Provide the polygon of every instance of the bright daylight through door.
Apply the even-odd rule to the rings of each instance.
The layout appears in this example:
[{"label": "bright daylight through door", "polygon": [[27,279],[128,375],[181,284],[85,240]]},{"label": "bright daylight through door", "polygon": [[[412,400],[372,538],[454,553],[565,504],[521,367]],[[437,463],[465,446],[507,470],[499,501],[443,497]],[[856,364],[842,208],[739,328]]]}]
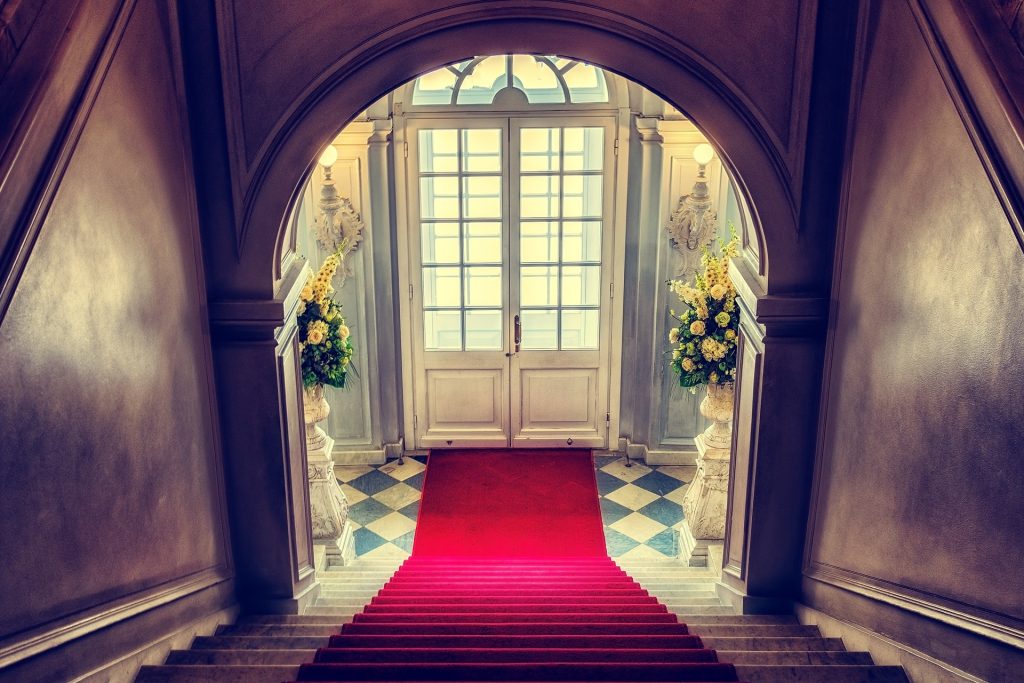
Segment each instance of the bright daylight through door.
[{"label": "bright daylight through door", "polygon": [[[609,333],[611,234],[608,217],[614,204],[606,177],[613,162],[614,118],[589,112],[567,118],[564,110],[557,115],[478,116],[410,119],[407,125],[409,205],[410,281],[421,296],[414,297],[413,314],[417,447],[514,445],[603,447],[606,443],[608,384],[606,362]],[[503,98],[503,91],[522,83],[516,70],[520,58],[490,58],[500,70],[489,85],[492,97]],[[575,63],[599,76],[595,68]]]}]

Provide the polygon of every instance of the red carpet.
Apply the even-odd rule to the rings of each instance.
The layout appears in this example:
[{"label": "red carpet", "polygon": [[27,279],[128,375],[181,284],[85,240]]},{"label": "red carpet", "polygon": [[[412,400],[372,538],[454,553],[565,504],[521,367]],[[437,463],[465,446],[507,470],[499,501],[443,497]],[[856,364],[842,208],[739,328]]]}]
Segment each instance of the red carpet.
[{"label": "red carpet", "polygon": [[589,451],[555,450],[455,450],[431,453],[416,528],[413,555],[417,557],[440,556],[542,557],[561,556],[607,556],[592,456]]},{"label": "red carpet", "polygon": [[317,652],[314,663],[301,665],[299,681],[738,681],[733,665],[718,662],[716,655],[606,555],[592,459],[589,452],[533,451],[454,451],[430,456],[413,553],[374,599]]}]

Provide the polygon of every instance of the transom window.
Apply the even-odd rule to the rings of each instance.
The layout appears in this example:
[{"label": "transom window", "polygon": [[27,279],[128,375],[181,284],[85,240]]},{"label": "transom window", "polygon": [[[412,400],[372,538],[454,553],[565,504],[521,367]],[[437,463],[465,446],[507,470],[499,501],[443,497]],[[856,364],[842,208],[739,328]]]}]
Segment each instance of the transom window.
[{"label": "transom window", "polygon": [[513,101],[531,104],[584,104],[605,103],[609,101],[607,82],[602,70],[592,65],[576,60],[555,56],[513,55],[499,55],[475,58],[447,66],[419,77],[414,84],[411,105],[416,106],[454,106],[491,105],[503,97],[516,97]]}]

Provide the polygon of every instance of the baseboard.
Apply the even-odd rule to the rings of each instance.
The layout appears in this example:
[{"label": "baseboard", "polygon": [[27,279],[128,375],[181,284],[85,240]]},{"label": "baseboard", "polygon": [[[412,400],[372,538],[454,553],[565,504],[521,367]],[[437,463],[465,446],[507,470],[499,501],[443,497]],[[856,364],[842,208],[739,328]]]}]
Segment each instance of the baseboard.
[{"label": "baseboard", "polygon": [[[799,603],[806,608],[803,613],[808,620],[814,614],[826,626],[838,629],[846,623],[850,641],[889,662],[902,664],[914,681],[1001,681],[1020,680],[1020,672],[1024,670],[1024,648],[1017,644],[1004,642],[918,612],[804,575]],[[864,634],[881,634],[869,642]]]},{"label": "baseboard", "polygon": [[648,450],[645,446],[645,453],[643,459],[646,465],[654,465],[696,466],[697,450],[691,451]]},{"label": "baseboard", "polygon": [[816,625],[825,637],[842,639],[847,650],[869,652],[876,664],[902,666],[909,679],[916,683],[930,682],[941,683],[983,683],[983,679],[978,678],[937,659],[858,625],[839,619],[800,603],[796,603],[793,610],[801,624]]},{"label": "baseboard", "polygon": [[192,637],[212,632],[217,624],[233,621],[238,612],[234,580],[227,579],[214,585],[116,621],[80,637],[58,643],[28,658],[0,669],[0,682],[39,683],[54,681],[132,681],[140,665],[161,663],[169,650],[175,647],[188,647]]},{"label": "baseboard", "polygon": [[212,635],[220,624],[230,624],[236,622],[240,608],[233,606],[202,618],[157,641],[143,647],[111,663],[73,680],[69,683],[128,683],[134,680],[141,666],[163,664],[171,650],[188,649],[195,637]]},{"label": "baseboard", "polygon": [[337,447],[332,451],[332,455],[335,466],[370,465],[380,465],[385,463],[387,458],[385,449],[348,450],[343,447]]}]

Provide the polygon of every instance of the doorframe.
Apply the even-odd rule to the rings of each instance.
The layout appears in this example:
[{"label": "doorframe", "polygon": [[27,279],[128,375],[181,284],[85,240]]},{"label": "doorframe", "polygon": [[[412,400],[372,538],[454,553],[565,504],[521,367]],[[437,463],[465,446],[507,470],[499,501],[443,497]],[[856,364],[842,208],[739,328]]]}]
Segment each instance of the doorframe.
[{"label": "doorframe", "polygon": [[418,451],[415,396],[414,350],[411,340],[414,333],[412,301],[410,295],[412,285],[410,231],[410,182],[414,179],[409,170],[409,120],[451,120],[455,118],[478,118],[491,119],[521,117],[564,119],[568,117],[593,118],[597,117],[607,119],[615,133],[615,139],[606,143],[614,145],[614,167],[607,176],[613,185],[612,207],[608,225],[613,229],[612,263],[608,265],[611,276],[610,328],[607,359],[609,376],[607,402],[609,417],[605,449],[619,451],[620,441],[621,378],[623,338],[625,249],[627,208],[627,190],[630,148],[629,141],[631,113],[625,97],[626,87],[613,74],[607,73],[611,106],[599,108],[593,106],[577,109],[553,106],[549,109],[514,109],[460,110],[408,112],[400,96],[407,88],[397,91],[393,108],[393,146],[395,177],[395,214],[399,316],[398,338],[401,352],[403,442],[405,451]]}]

